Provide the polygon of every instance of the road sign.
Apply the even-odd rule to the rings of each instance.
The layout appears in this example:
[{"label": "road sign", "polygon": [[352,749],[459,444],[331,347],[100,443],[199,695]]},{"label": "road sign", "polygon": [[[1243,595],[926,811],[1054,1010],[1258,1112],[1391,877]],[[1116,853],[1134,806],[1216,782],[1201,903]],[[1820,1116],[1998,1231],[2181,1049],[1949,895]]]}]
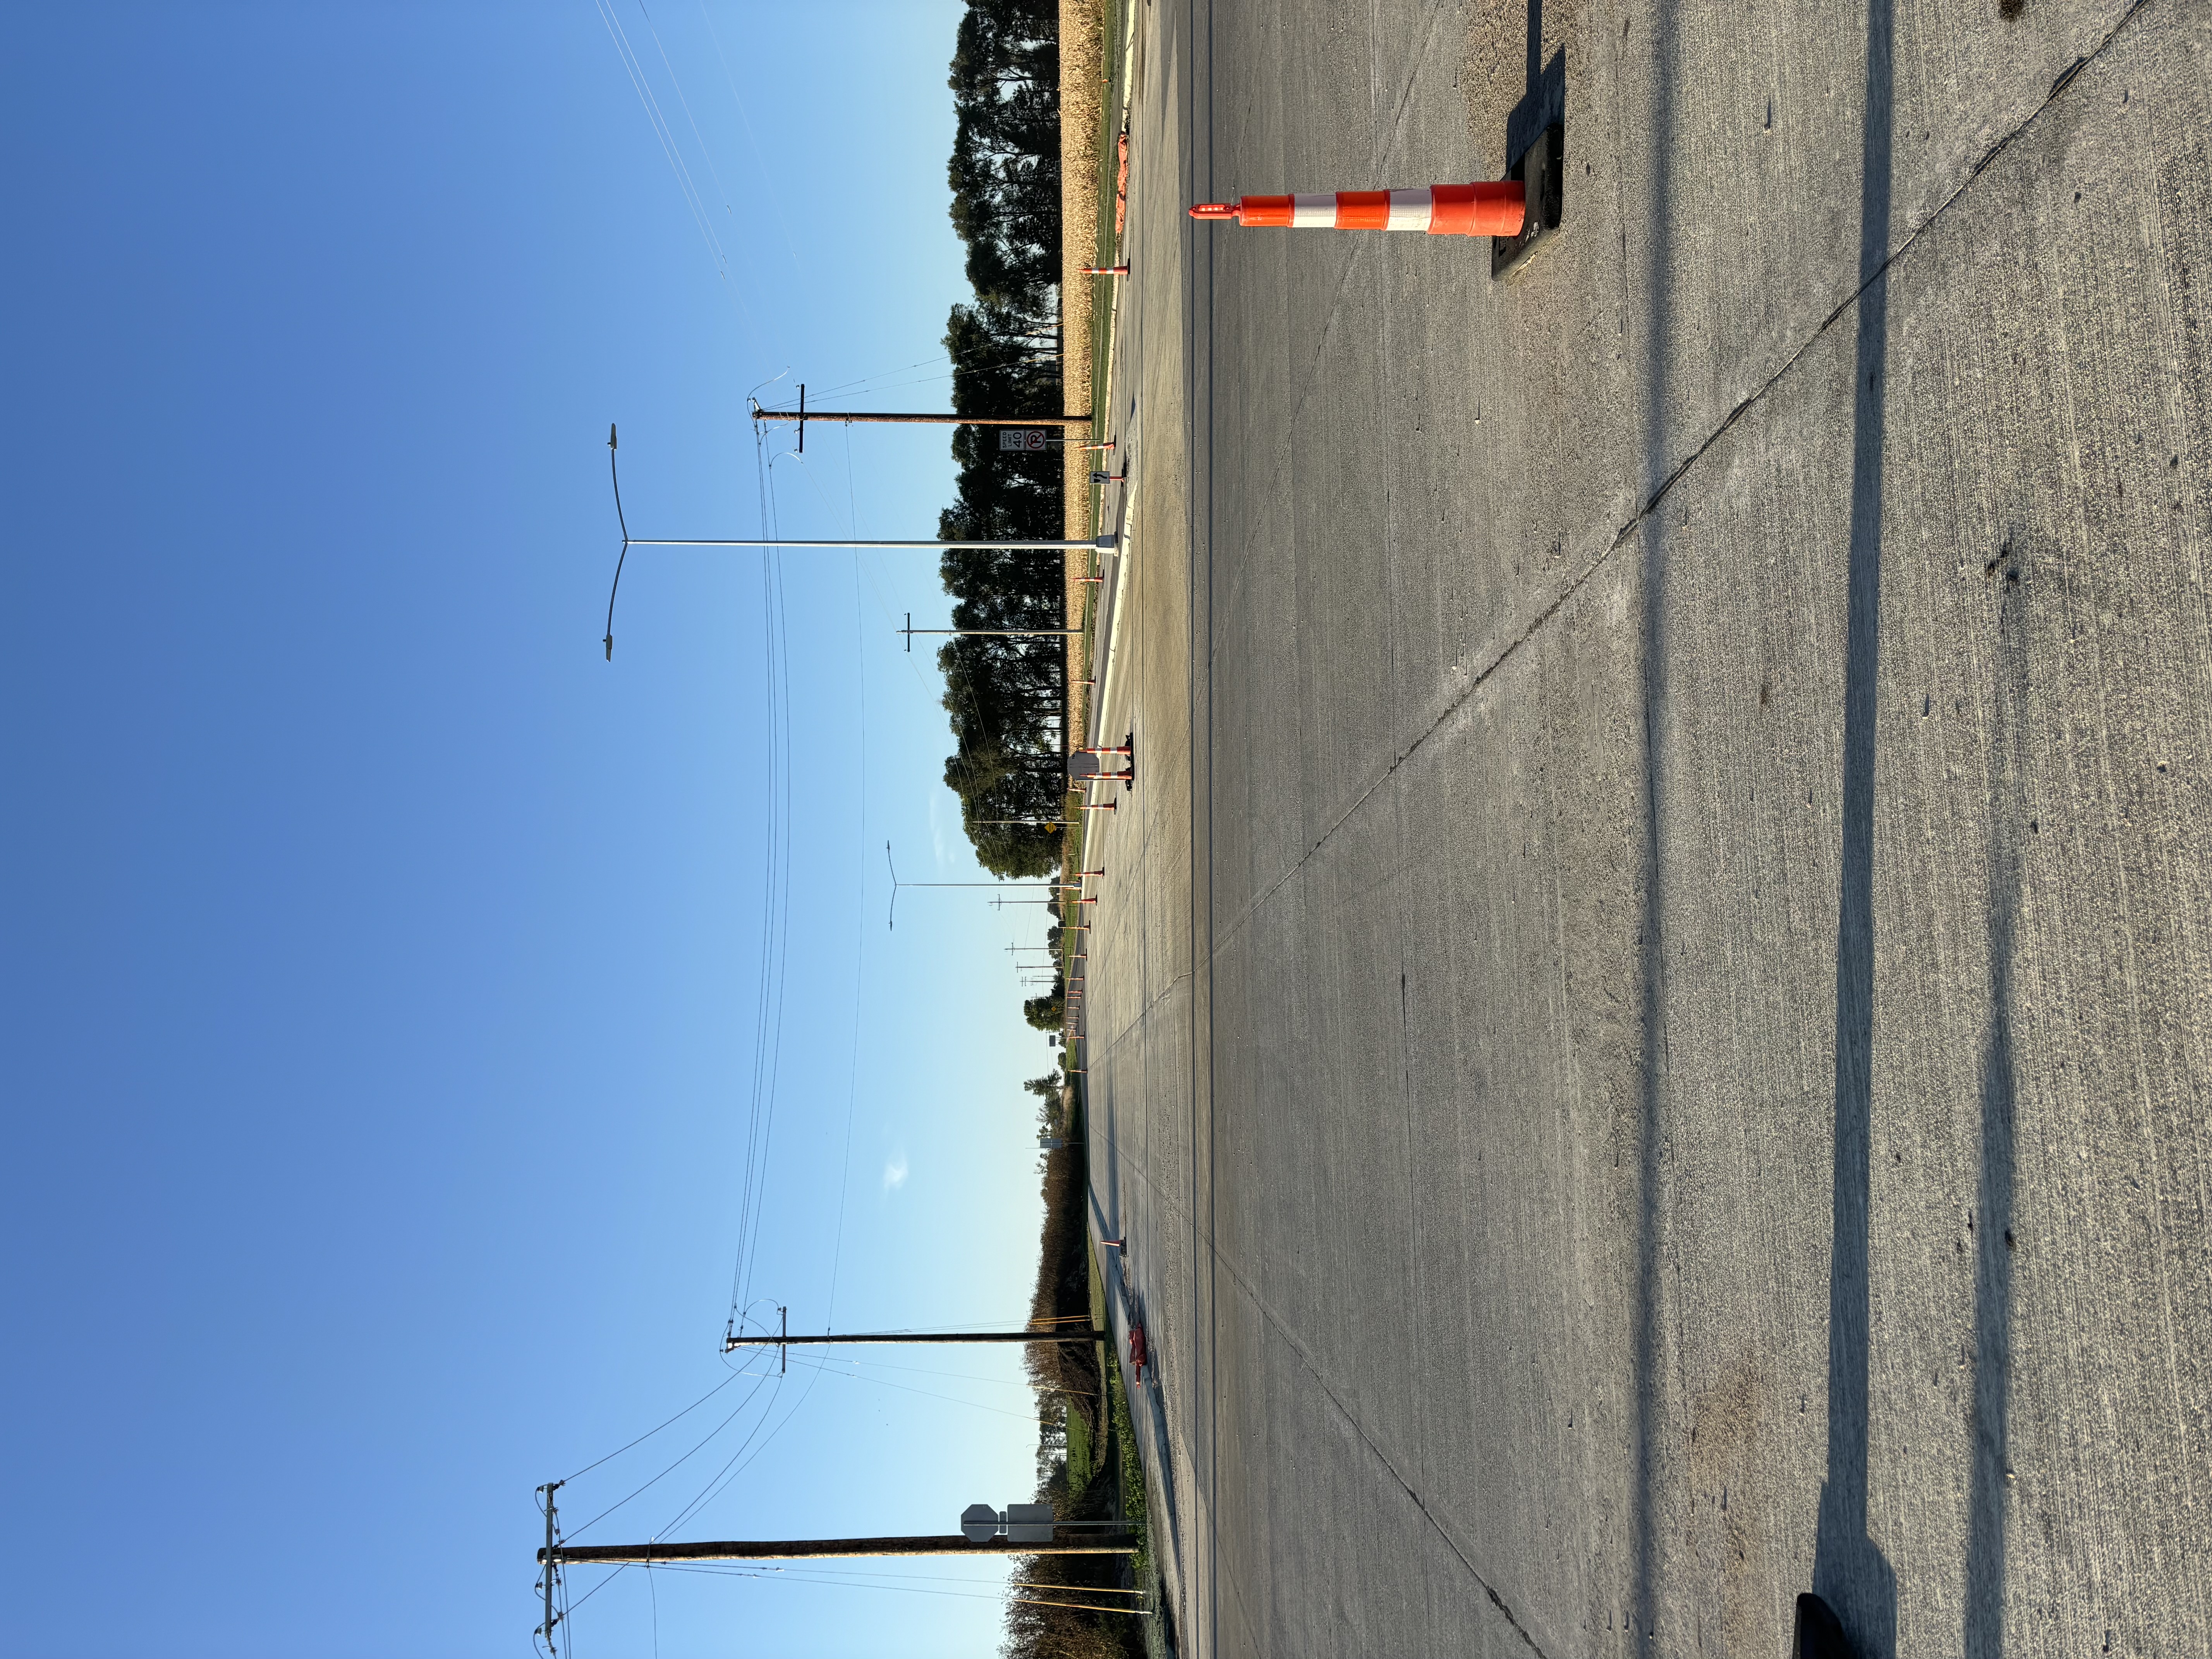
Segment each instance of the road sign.
[{"label": "road sign", "polygon": [[1001,1525],[999,1511],[992,1505],[986,1504],[970,1504],[963,1510],[961,1518],[961,1531],[970,1542],[985,1543],[996,1536]]},{"label": "road sign", "polygon": [[1055,1527],[1053,1507],[1048,1504],[1011,1504],[1003,1513],[987,1504],[975,1504],[962,1511],[961,1531],[970,1542],[987,1543],[1003,1532],[1010,1543],[1054,1543]]},{"label": "road sign", "polygon": [[1011,1504],[1006,1510],[1006,1536],[1010,1543],[1051,1543],[1054,1538],[1054,1509],[1048,1504]]},{"label": "road sign", "polygon": [[1048,447],[1048,435],[1046,430],[1038,428],[1009,428],[1000,430],[1000,447],[1002,452],[1042,453]]}]

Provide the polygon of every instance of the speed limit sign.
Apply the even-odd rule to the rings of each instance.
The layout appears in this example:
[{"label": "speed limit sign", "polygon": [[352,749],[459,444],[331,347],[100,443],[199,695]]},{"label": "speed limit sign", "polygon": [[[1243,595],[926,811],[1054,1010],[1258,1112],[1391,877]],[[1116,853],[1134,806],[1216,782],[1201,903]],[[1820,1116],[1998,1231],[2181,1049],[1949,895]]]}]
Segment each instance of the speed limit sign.
[{"label": "speed limit sign", "polygon": [[1048,434],[1044,429],[1025,428],[1001,428],[1000,434],[1000,447],[1002,452],[1044,452],[1048,447]]}]

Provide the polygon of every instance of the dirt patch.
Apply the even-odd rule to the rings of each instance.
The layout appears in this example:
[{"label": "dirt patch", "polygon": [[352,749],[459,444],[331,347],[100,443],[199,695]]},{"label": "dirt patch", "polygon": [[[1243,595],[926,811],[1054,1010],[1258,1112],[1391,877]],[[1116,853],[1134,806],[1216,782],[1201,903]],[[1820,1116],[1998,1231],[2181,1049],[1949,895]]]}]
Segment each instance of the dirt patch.
[{"label": "dirt patch", "polygon": [[[1096,261],[1099,127],[1104,83],[1104,0],[1060,0],[1059,61],[1062,228],[1061,291],[1064,408],[1069,413],[1088,412],[1092,409],[1091,356],[1093,280],[1079,274]],[[1089,477],[1092,457],[1079,446],[1092,441],[1091,428],[1069,427],[1064,448],[1065,534],[1070,539],[1091,536]],[[1090,555],[1076,550],[1066,558],[1066,600],[1069,627],[1082,626]],[[1079,730],[1089,701],[1086,690],[1075,684],[1084,677],[1082,638],[1069,639],[1069,731]],[[1078,845],[1078,836],[1066,837],[1070,849]]]}]

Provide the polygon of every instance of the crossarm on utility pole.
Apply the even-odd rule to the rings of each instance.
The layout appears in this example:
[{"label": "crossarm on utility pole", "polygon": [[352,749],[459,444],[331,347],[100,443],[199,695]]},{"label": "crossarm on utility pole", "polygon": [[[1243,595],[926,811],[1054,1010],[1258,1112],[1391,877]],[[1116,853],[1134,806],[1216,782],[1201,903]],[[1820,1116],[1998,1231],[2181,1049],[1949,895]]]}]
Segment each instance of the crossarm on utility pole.
[{"label": "crossarm on utility pole", "polygon": [[[810,1559],[874,1556],[995,1556],[1048,1554],[1126,1555],[1137,1552],[1135,1535],[1123,1531],[1048,1543],[1019,1543],[1000,1537],[976,1543],[960,1534],[788,1540],[738,1540],[581,1547],[563,1545],[550,1553],[559,1564],[644,1565],[665,1562]],[[549,1552],[540,1551],[542,1563]]]}]

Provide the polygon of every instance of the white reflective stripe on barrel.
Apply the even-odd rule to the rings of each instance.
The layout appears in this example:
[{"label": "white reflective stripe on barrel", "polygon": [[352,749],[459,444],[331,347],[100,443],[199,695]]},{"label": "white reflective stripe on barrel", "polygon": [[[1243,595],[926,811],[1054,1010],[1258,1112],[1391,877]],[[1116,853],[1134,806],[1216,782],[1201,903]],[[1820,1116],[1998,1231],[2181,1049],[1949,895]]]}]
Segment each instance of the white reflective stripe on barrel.
[{"label": "white reflective stripe on barrel", "polygon": [[1431,194],[1429,188],[1393,189],[1389,193],[1389,216],[1387,228],[1391,230],[1426,230],[1431,222]]},{"label": "white reflective stripe on barrel", "polygon": [[1293,228],[1334,228],[1336,222],[1336,195],[1333,192],[1324,193],[1298,193],[1293,197]]}]

